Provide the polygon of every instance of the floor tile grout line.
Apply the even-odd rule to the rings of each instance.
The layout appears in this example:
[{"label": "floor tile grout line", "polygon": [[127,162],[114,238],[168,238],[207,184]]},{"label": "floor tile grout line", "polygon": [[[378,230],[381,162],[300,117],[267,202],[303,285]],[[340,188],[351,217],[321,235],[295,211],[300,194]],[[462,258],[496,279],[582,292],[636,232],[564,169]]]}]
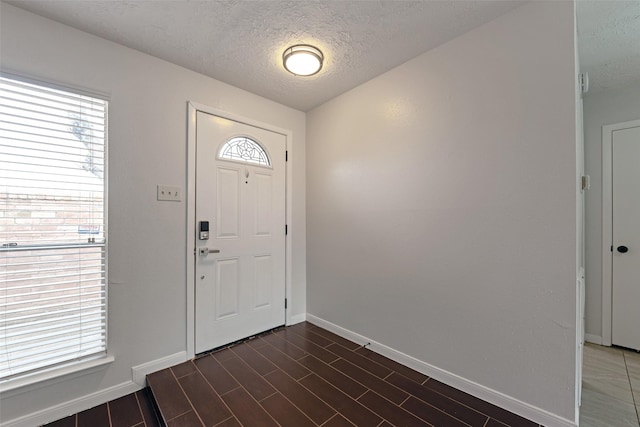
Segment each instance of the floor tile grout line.
[{"label": "floor tile grout line", "polygon": [[[333,364],[339,360],[343,360],[347,363],[357,368],[362,370],[376,378],[384,382],[390,386],[410,396],[413,394],[407,392],[392,384],[372,374],[365,369],[362,368],[345,359],[341,358],[331,363],[331,366],[336,370],[366,388],[371,390],[371,388],[367,386],[343,371],[333,366]],[[395,402],[394,405],[398,405]]]},{"label": "floor tile grout line", "polygon": [[[493,419],[502,423],[502,424],[506,424],[501,421],[495,417],[481,410],[468,405],[465,403],[458,400],[451,396],[447,396],[447,395],[431,388],[432,387],[426,387],[431,391],[464,407],[487,417],[487,420],[494,418]],[[469,395],[472,399],[480,401],[490,405],[494,406],[500,410],[512,414],[521,418],[527,419],[523,417],[491,403],[456,388],[452,387],[455,390]],[[421,384],[424,388],[427,382],[434,378],[429,377]],[[416,398],[428,404],[430,403],[423,400],[416,396]],[[403,374],[398,373],[399,376]]]},{"label": "floor tile grout line", "polygon": [[627,378],[629,382],[630,389],[636,415],[639,424],[640,426],[640,413],[638,407],[639,404],[640,406],[640,402],[636,402],[635,396],[634,392],[628,365],[627,360],[626,351],[622,351],[623,360],[625,365],[625,369],[627,374]]},{"label": "floor tile grout line", "polygon": [[284,338],[278,335],[275,335],[275,331],[273,334],[278,339],[284,341],[288,344],[298,349],[299,350],[304,353],[300,358],[296,359],[288,355],[270,343],[268,341],[267,344],[271,345],[279,351],[286,355],[288,357],[297,362],[299,360],[305,357],[310,354],[304,349],[296,345]]},{"label": "floor tile grout line", "polygon": [[[452,397],[431,388],[428,389],[442,396],[467,408],[485,416],[489,419],[493,419],[502,423],[502,424],[506,424],[499,419],[481,410],[468,405]],[[449,386],[455,390],[469,395],[471,398],[495,407],[500,410],[524,419],[529,420],[515,413],[509,411],[503,408],[477,397],[456,388]],[[423,385],[433,378],[429,377],[422,385]],[[447,384],[441,383],[447,386]]]},{"label": "floor tile grout line", "polygon": [[325,426],[327,424],[333,419],[339,416],[340,416],[344,419],[351,424],[355,426],[355,424],[353,423],[345,417],[339,412],[337,412],[327,420],[321,424],[318,424],[319,427]]},{"label": "floor tile grout line", "polygon": [[304,411],[292,402],[281,392],[270,382],[265,377],[264,379],[277,391],[261,401],[257,401],[251,394],[247,392],[251,398],[253,398],[260,407],[273,419],[275,423],[279,426],[280,424],[267,410],[262,404],[263,401],[270,397],[275,395],[279,395],[290,403],[294,407],[297,409],[315,425],[317,425]]},{"label": "floor tile grout line", "polygon": [[224,396],[225,396],[241,387],[241,385],[239,385],[229,390],[222,394],[218,393],[218,396],[222,398]]},{"label": "floor tile grout line", "polygon": [[358,399],[360,399],[363,395],[367,393],[368,390],[369,392],[369,388],[366,388],[364,392],[359,395],[358,397],[354,398],[352,398],[353,400],[358,401]]},{"label": "floor tile grout line", "polygon": [[[470,424],[452,414],[447,412],[434,404],[416,395],[405,390],[401,389],[410,395],[404,400],[400,406],[406,402],[410,397],[412,397],[442,413],[461,422],[461,423],[469,425]],[[432,392],[437,394],[444,398],[449,400],[476,413],[486,417],[488,419],[492,417],[474,408],[468,406],[463,403],[442,394],[441,394],[434,390],[428,389]],[[394,371],[398,375],[403,375]]]},{"label": "floor tile grout line", "polygon": [[192,409],[190,409],[171,418],[165,421],[164,420],[164,424],[168,424],[169,422],[174,420],[188,413],[193,411],[196,412]]},{"label": "floor tile grout line", "polygon": [[[382,397],[381,395],[360,382],[346,373],[333,366],[338,360],[343,360],[346,362],[363,370],[376,378],[380,379],[380,378],[371,373],[365,369],[358,366],[347,360],[340,357],[336,360],[330,363],[325,362],[312,355],[308,355],[327,365],[364,387],[366,389],[356,400],[361,398],[369,390],[377,394]],[[412,394],[390,383],[384,379],[381,380],[385,382],[390,386],[395,388],[407,394],[407,397],[399,404],[390,401],[389,399],[385,398],[386,400],[399,407],[407,400],[411,397],[413,397],[446,415],[463,423],[468,425],[467,423],[428,402],[425,401],[419,397]],[[440,393],[435,390],[430,390],[439,395],[471,410],[489,418],[493,418],[491,416],[474,408],[468,406],[450,397]],[[395,373],[411,381],[412,380],[393,370],[390,375]],[[412,413],[403,408],[402,409],[410,413]],[[375,413],[379,416],[381,415]],[[414,413],[413,415],[417,417]],[[429,378],[427,378],[426,382]]]},{"label": "floor tile grout line", "polygon": [[[343,348],[347,351],[355,353],[355,350],[363,347],[359,346],[357,349],[352,350],[343,346],[339,343],[330,338],[321,335],[316,333],[309,329],[308,331],[321,338],[329,341],[329,345],[323,346],[314,342],[306,337],[295,330],[291,330],[291,332],[300,337],[306,341],[319,347],[325,350],[330,352],[338,357],[341,357],[328,348],[334,345],[337,345]],[[390,369],[386,367],[380,364],[381,367],[388,369]],[[377,362],[371,361],[372,362],[377,364]],[[306,322],[312,325],[314,325],[310,323]]]},{"label": "floor tile grout line", "polygon": [[[617,396],[613,396],[596,390],[590,390],[590,392],[612,400],[616,402],[633,405],[637,421],[636,427],[640,427],[640,410],[634,402],[636,402],[633,387],[627,362],[627,355],[633,353],[633,350],[611,346],[605,346],[588,343],[585,346],[585,355],[583,361],[583,366],[593,358],[600,358],[603,365],[612,365],[616,363],[616,356],[620,356],[623,364],[624,372],[629,382],[630,390],[632,397],[632,403]],[[606,421],[596,415],[595,420],[600,421]],[[583,405],[580,412],[581,417],[584,412],[585,406]],[[591,359],[586,349],[591,349]],[[597,384],[601,384],[599,380],[595,378]],[[612,366],[611,370],[615,369]]]},{"label": "floor tile grout line", "polygon": [[[381,378],[368,370],[362,367],[356,365],[352,362],[341,357],[335,353],[331,352],[339,358],[328,364],[333,367],[333,364],[337,362],[342,359],[351,364],[358,367],[363,370],[367,372],[375,377],[382,379],[390,385],[397,388],[402,391],[408,394],[408,396],[399,406],[403,404],[412,396],[417,399],[427,404],[433,408],[457,420],[466,424],[465,422],[450,414],[437,407],[430,403],[425,401],[419,397],[407,392],[392,384],[387,381],[387,378],[395,373],[413,382],[422,386],[428,382],[432,377],[427,377],[421,384],[407,377],[401,373],[379,363],[373,360],[369,359],[372,363],[387,369],[391,371],[386,377]],[[487,417],[487,421],[488,420],[493,417],[479,410],[469,406],[451,397],[438,392],[438,391],[430,389],[432,391],[447,399],[452,401],[471,410],[480,414]],[[331,340],[333,344],[338,345],[348,351],[358,354],[355,350],[351,350],[343,346],[335,341]],[[359,382],[345,373],[334,367],[334,368],[348,377],[353,380],[364,386],[364,384],[359,383]],[[324,349],[331,351],[328,346]],[[323,336],[323,338],[330,340],[329,338]],[[301,336],[301,335],[294,331],[297,335]],[[365,391],[363,394],[367,393]],[[361,394],[358,398],[362,396]],[[359,356],[366,357],[361,355]],[[310,355],[314,357],[316,356]],[[367,389],[369,388],[365,386]]]},{"label": "floor tile grout line", "polygon": [[[239,385],[226,392],[222,394],[218,393],[214,386],[211,384],[207,378],[198,367],[194,362],[194,366],[196,369],[196,371],[204,380],[211,388],[216,395],[220,398],[230,412],[233,413],[229,407],[226,404],[222,398],[222,396],[226,395],[231,392],[241,387],[237,380],[229,372],[229,374]],[[208,355],[204,357],[211,357],[221,368],[227,370],[212,355]]]},{"label": "floor tile grout line", "polygon": [[[391,401],[385,397],[374,391],[375,390],[368,389],[368,392],[370,392],[385,400],[394,406],[398,409],[405,412],[426,423],[428,426],[433,427],[433,424],[427,421],[410,411]],[[389,423],[389,424],[394,425],[391,421],[386,419],[380,414],[370,409],[373,412],[381,418]],[[359,403],[369,409],[368,407],[363,404],[358,400],[358,404]],[[409,398],[413,395],[409,394]],[[361,395],[358,399],[362,398]]]},{"label": "floor tile grout line", "polygon": [[[280,369],[284,374],[288,376],[313,395],[329,407],[335,411],[348,421],[351,422],[351,420],[347,419],[342,413],[311,390],[299,382],[305,378],[311,375],[316,375],[316,377],[331,386],[337,389],[344,394],[350,399],[356,402],[369,411],[379,417],[384,421],[386,421],[385,418],[363,405],[357,400],[368,391],[370,391],[369,387],[363,386],[366,390],[357,398],[353,398],[338,387],[334,385],[319,375],[312,371],[306,376],[300,380],[296,380],[287,373]],[[290,401],[293,405],[306,415],[306,414],[302,409],[297,407],[294,403]],[[329,366],[330,365],[317,358],[316,359],[321,363]],[[308,356],[316,358],[315,356],[309,354]],[[352,378],[345,375],[346,376],[354,381]],[[282,396],[288,400],[285,395]],[[333,416],[329,419],[325,423],[329,421]]]},{"label": "floor tile grout line", "polygon": [[309,370],[310,372],[302,377],[298,379],[295,380],[298,382],[299,382],[305,379],[314,374],[315,373]]},{"label": "floor tile grout line", "polygon": [[[457,417],[454,415],[447,412],[443,410],[431,403],[424,400],[419,397],[412,394],[413,393],[408,393],[409,395],[399,406],[404,409],[411,413],[418,418],[423,420],[428,423],[428,421],[415,414],[402,406],[412,397],[417,400],[432,408],[441,413],[444,414],[450,418],[454,419],[465,425],[472,427],[470,424]],[[490,417],[484,414],[474,410],[476,412],[481,415],[486,416],[488,421]]]},{"label": "floor tile grout line", "polygon": [[201,417],[191,399],[176,376],[175,375],[172,369],[169,369],[180,389],[186,398],[193,411],[201,422],[202,426],[206,426],[204,421]]},{"label": "floor tile grout line", "polygon": [[[310,329],[307,331],[321,338],[322,339],[329,341],[329,344],[323,346],[314,342],[314,341],[308,339],[303,335],[297,332],[297,330],[292,330],[290,331],[297,335],[300,336],[306,340],[313,343],[318,346],[325,349],[329,346],[336,342],[332,340],[321,335],[315,333]],[[292,327],[294,326],[296,325],[292,325]]]},{"label": "floor tile grout line", "polygon": [[[233,379],[248,393],[253,397],[253,396],[245,386],[240,382],[238,378],[231,373],[223,364],[222,362],[218,362],[222,368],[226,370]],[[266,381],[265,377],[259,373],[251,366],[241,358],[237,356],[234,356],[247,366],[249,370],[253,371],[257,376]],[[254,398],[255,401],[259,403],[259,401],[258,400]],[[229,360],[232,360],[228,358],[225,362]]]},{"label": "floor tile grout line", "polygon": [[[246,392],[250,399],[252,399],[276,424],[277,425],[281,425],[273,417],[249,391],[241,384],[240,387],[237,387],[233,390],[242,389]],[[229,409],[230,411],[234,416],[237,420],[237,417],[234,411],[229,407],[228,406],[222,397],[221,398],[221,399]],[[239,420],[239,418],[238,420],[242,426],[243,425]],[[272,396],[277,393],[274,393],[270,396]],[[225,394],[227,395],[231,392],[229,392]]]},{"label": "floor tile grout line", "polygon": [[[295,331],[290,331],[294,334],[313,346],[315,346],[322,350],[328,352],[337,357],[339,357],[339,356],[327,349],[327,348],[317,344],[301,335],[296,333]],[[312,354],[303,348],[286,339],[285,337],[279,337],[282,339],[289,343],[289,344],[294,346],[300,349],[306,353],[307,354]],[[329,346],[333,344],[334,343],[330,343]]]},{"label": "floor tile grout line", "polygon": [[[172,369],[170,368],[166,368],[172,376],[180,388],[180,389],[187,400],[192,409],[190,410],[194,410],[193,406],[190,400],[182,388],[179,382],[175,376]],[[163,414],[161,409],[158,404],[158,410],[159,414],[158,415],[162,419],[158,421],[163,421],[165,425],[166,424],[171,420],[172,420],[180,416],[185,414],[190,411],[186,411],[174,417],[165,420],[165,415]],[[154,395],[153,397],[157,404],[158,403],[156,397]]]},{"label": "floor tile grout line", "polygon": [[[349,349],[343,346],[338,343],[335,342],[330,345],[336,345],[343,348],[344,350],[355,354],[368,360],[369,362],[381,367],[382,368],[391,371],[385,377],[381,377],[367,369],[365,369],[366,371],[379,378],[383,379],[387,377],[393,373],[395,371],[370,359],[369,359],[364,356],[359,354],[353,350],[349,350]],[[324,348],[328,351],[329,351],[340,358],[349,361],[346,359],[336,353],[331,351],[332,350],[328,348]],[[351,363],[355,365],[355,364],[356,363],[352,362]],[[329,347],[331,346],[326,346]],[[363,369],[365,368],[360,368]]]},{"label": "floor tile grout line", "polygon": [[[600,400],[608,400],[615,403],[625,405],[630,405],[634,408],[634,412],[638,415],[637,407],[633,403],[623,399],[606,394],[598,390],[588,389],[588,393]],[[584,407],[584,401],[582,407],[581,405],[580,415],[582,415]],[[640,421],[638,421],[638,425],[634,425],[633,427],[640,427]],[[603,421],[601,418],[595,418],[599,421]]]},{"label": "floor tile grout line", "polygon": [[111,418],[111,411],[110,406],[112,405],[108,404],[111,402],[107,402],[106,404],[109,426],[113,427],[112,421]]},{"label": "floor tile grout line", "polygon": [[[330,363],[333,363],[343,357],[332,351],[329,347],[336,345],[342,348],[346,351],[356,354],[368,360],[372,363],[385,369],[391,371],[389,375],[395,371],[373,360],[369,359],[355,351],[359,349],[364,347],[360,346],[353,350],[352,350],[329,338],[322,336],[318,334],[314,334],[320,336],[325,339],[331,341],[330,344],[324,347],[319,346],[330,352],[339,358]],[[317,345],[319,344],[314,343],[295,331],[293,331],[295,334],[312,343]],[[369,371],[367,371],[379,378],[384,378],[377,375]]]},{"label": "floor tile grout line", "polygon": [[[313,330],[310,330],[311,333],[318,336],[328,340],[332,342],[330,343],[341,345],[341,344],[333,339],[320,334],[319,334]],[[358,347],[352,350],[347,348],[347,350],[355,352],[357,350],[363,347],[359,345],[358,346]],[[347,341],[352,342],[355,344],[358,344],[345,338],[341,337],[342,338]],[[338,337],[340,335],[334,334]],[[327,332],[332,333],[331,331],[327,331]]]},{"label": "floor tile grout line", "polygon": [[215,427],[221,425],[223,423],[224,423],[233,418],[234,419],[241,425],[241,423],[237,419],[233,413],[231,413],[233,414],[229,417],[223,420],[222,420],[216,424],[211,427]]},{"label": "floor tile grout line", "polygon": [[402,407],[402,405],[408,401],[411,397],[416,397],[410,393],[408,393],[408,396],[399,404],[397,405],[401,407]]},{"label": "floor tile grout line", "polygon": [[[393,369],[367,357],[357,352],[357,350],[359,350],[363,348],[366,348],[367,345],[360,345],[356,348],[352,350],[344,346],[338,342],[332,340],[334,344],[338,345],[346,350],[359,355],[365,358],[371,362],[383,368],[390,370],[391,372],[389,375],[394,372],[398,372]],[[340,337],[348,341],[353,342],[343,337]],[[323,338],[329,339],[331,338],[324,337],[323,335]],[[338,337],[340,335],[334,334]],[[375,352],[374,352],[376,354],[380,354]],[[354,342],[354,344],[358,344],[356,343]],[[383,357],[385,356],[379,355]],[[412,368],[406,367],[410,369]],[[415,371],[419,373],[421,372]],[[319,328],[318,326],[315,327]],[[418,383],[415,381],[414,381],[414,382]],[[372,351],[374,350],[369,350]],[[424,375],[426,374],[421,374]]]},{"label": "floor tile grout line", "polygon": [[[259,375],[263,377],[268,374],[278,369],[278,366],[273,362],[266,357],[256,349],[250,346],[248,346],[257,356],[261,357],[274,366],[274,369],[264,374],[260,374],[256,369],[251,366],[247,360],[235,351],[232,348],[232,351],[235,355],[249,366]],[[269,345],[268,342],[267,345]]]},{"label": "floor tile grout line", "polygon": [[[282,356],[299,365],[309,371],[309,373],[300,378],[298,381],[308,376],[313,373],[312,371],[307,368],[303,365],[299,363],[299,360],[308,356],[310,354],[306,354],[302,357],[300,359],[295,359],[283,352],[281,350],[274,346],[269,343],[265,343],[268,344],[266,345],[272,347],[275,351],[279,352]],[[269,359],[261,353],[258,350],[258,353],[264,357],[272,363],[277,369],[281,370],[285,370],[281,368],[279,364]],[[270,373],[272,372],[265,374],[266,375]]]},{"label": "floor tile grout line", "polygon": [[[246,388],[222,363],[216,360],[216,361],[236,382],[240,385],[233,390],[237,390],[238,388],[242,388],[247,394],[275,423],[277,425],[281,425],[275,419],[261,404]],[[260,377],[264,380],[268,382],[265,378],[258,373],[249,365],[240,358],[238,357],[248,368],[252,370]],[[228,408],[235,417],[235,414],[222,398],[222,396],[220,397],[223,402]],[[243,425],[239,420],[238,418],[239,424]],[[224,394],[228,395],[231,391]],[[278,389],[273,388],[278,392]]]},{"label": "floor tile grout line", "polygon": [[[216,360],[219,364],[239,385],[239,386],[232,389],[219,396],[223,402],[227,406],[231,413],[235,416],[235,414],[222,398],[224,396],[238,389],[238,388],[242,388],[264,411],[270,416],[270,415],[262,405],[261,402],[278,393],[278,390],[274,388],[274,392],[260,400],[257,400],[247,388],[220,362]],[[239,356],[234,352],[235,356],[236,357],[246,364],[248,368],[252,370],[261,378],[266,381],[263,375],[261,375],[247,363]],[[279,424],[275,419],[276,424]]]},{"label": "floor tile grout line", "polygon": [[[353,350],[346,347],[339,343],[334,341],[333,344],[342,348],[346,351],[354,354],[359,356],[380,367],[388,370],[394,372],[394,370],[393,369],[388,367],[357,352],[357,350],[359,350],[366,347],[368,344],[363,345],[359,346]],[[373,350],[369,350],[372,351],[373,353]]]},{"label": "floor tile grout line", "polygon": [[[388,382],[386,379],[395,373],[422,386],[432,377],[428,377],[421,383],[412,380],[401,373],[369,359],[373,363],[391,371],[388,375],[382,378],[362,367],[356,365],[352,362],[343,358],[335,353],[331,352],[339,358],[328,364],[338,371],[367,388],[368,388],[347,374],[334,367],[333,365],[340,360],[344,360],[349,363],[386,382],[390,385],[408,394],[407,398],[397,406],[404,404],[411,396],[427,404],[433,408],[467,425],[467,423],[448,413],[430,403],[425,401],[419,397],[412,394]],[[431,389],[433,392],[438,394],[443,397],[482,415],[487,417],[487,420],[493,417],[479,410],[469,406],[449,396],[443,394]],[[358,354],[355,350],[351,350],[332,340],[333,344],[338,345],[348,351]],[[328,347],[324,347],[327,351],[331,351]],[[366,391],[358,397],[359,398],[366,393]],[[301,335],[294,331],[299,337]],[[328,339],[330,338],[322,337]],[[359,356],[366,357],[361,355]]]},{"label": "floor tile grout line", "polygon": [[[497,418],[489,417],[487,421],[487,423],[492,420],[496,422],[505,427],[510,427],[509,425],[502,421],[495,419]],[[533,427],[539,427],[539,424],[535,424],[535,426]]]},{"label": "floor tile grout line", "polygon": [[[302,384],[297,380],[289,375],[288,373],[281,369],[279,369],[282,373],[290,378],[295,382],[306,390],[330,408],[336,412],[336,414],[341,414],[341,412],[337,410],[331,405],[318,396]],[[315,424],[317,425],[306,412],[299,407],[286,396],[276,388],[274,384],[266,378],[265,380],[276,389],[277,393],[281,395],[285,399],[288,401],[297,409],[308,418]],[[336,415],[335,414],[324,422],[323,424],[327,422]],[[312,371],[309,375],[305,376],[305,378],[313,373]]]},{"label": "floor tile grout line", "polygon": [[277,389],[274,388],[275,391],[267,396],[259,400],[256,401],[260,404],[266,400],[272,397],[277,394],[280,394]]},{"label": "floor tile grout line", "polygon": [[[218,391],[213,386],[195,363],[193,363],[196,370],[196,373],[200,375],[205,382],[211,389],[215,395],[219,398],[222,403],[241,426],[242,424],[237,418],[234,412],[223,398],[226,395],[242,387],[242,386],[232,374],[214,357],[210,354],[203,357],[210,357],[223,369],[240,385],[222,394],[218,393]],[[250,393],[246,392],[250,395],[251,397]]]},{"label": "floor tile grout line", "polygon": [[[334,385],[322,377],[313,372],[312,372],[304,378],[306,378],[312,375],[316,375],[317,378],[326,383],[330,386],[337,389],[350,399],[359,404],[364,408],[368,410],[379,417],[384,420],[384,418],[375,412],[371,410],[357,401],[357,399],[352,397],[346,393],[338,387]],[[299,384],[303,387],[316,397],[321,401],[341,415],[346,419],[346,416],[341,412],[335,408],[329,403],[316,394],[311,390],[302,384]],[[366,389],[358,398],[366,393],[369,389],[365,387]],[[350,423],[352,421],[347,419]]]},{"label": "floor tile grout line", "polygon": [[[314,356],[310,354],[308,356],[314,358],[321,363],[322,363],[332,368],[339,373],[343,375],[349,379],[355,382],[359,385],[363,387],[365,390],[358,398],[365,394],[368,390],[372,390],[369,387],[361,383],[354,378],[350,376],[342,371],[334,367],[332,364],[342,359],[340,358],[330,363],[325,362]],[[320,378],[325,379],[319,376]],[[314,373],[313,371],[310,373]],[[324,380],[327,382],[329,381]],[[358,399],[353,399],[356,400]]]},{"label": "floor tile grout line", "polygon": [[[145,427],[148,427],[145,419],[144,414],[142,410],[140,400],[139,402],[138,392],[134,392],[134,397],[135,397],[142,420],[143,423]],[[144,390],[143,388],[142,390]]]}]

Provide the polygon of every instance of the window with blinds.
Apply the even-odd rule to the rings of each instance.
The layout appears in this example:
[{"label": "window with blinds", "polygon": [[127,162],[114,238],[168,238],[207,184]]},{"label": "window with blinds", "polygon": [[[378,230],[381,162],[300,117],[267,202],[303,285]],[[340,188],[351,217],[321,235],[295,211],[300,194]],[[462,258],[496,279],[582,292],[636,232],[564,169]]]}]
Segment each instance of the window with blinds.
[{"label": "window with blinds", "polygon": [[0,77],[0,381],[106,354],[106,317],[105,152],[107,132],[107,101],[84,95],[16,80],[5,75]]}]

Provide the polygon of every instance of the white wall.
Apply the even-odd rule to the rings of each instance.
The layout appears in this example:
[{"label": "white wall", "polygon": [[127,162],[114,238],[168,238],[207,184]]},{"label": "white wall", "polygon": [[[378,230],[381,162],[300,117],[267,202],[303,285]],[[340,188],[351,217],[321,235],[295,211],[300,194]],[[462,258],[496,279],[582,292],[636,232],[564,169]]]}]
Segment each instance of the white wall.
[{"label": "white wall", "polygon": [[640,119],[640,81],[629,86],[592,94],[587,94],[584,99],[585,169],[585,173],[591,176],[591,189],[586,194],[586,332],[591,340],[597,342],[601,341],[602,335],[602,126]]},{"label": "white wall", "polygon": [[304,113],[283,106],[193,72],[1,3],[0,64],[3,68],[47,80],[109,94],[109,352],[115,356],[115,362],[105,370],[23,394],[2,398],[0,421],[7,421],[57,404],[104,390],[131,380],[131,367],[186,350],[186,203],[160,203],[156,201],[156,184],[186,186],[187,116],[187,101],[193,101],[293,131],[293,224],[289,224],[293,239],[293,315],[305,314],[305,117]]},{"label": "white wall", "polygon": [[414,59],[311,111],[307,116],[307,312],[463,378],[565,420],[575,419],[576,317],[576,137],[573,2],[532,2]]}]

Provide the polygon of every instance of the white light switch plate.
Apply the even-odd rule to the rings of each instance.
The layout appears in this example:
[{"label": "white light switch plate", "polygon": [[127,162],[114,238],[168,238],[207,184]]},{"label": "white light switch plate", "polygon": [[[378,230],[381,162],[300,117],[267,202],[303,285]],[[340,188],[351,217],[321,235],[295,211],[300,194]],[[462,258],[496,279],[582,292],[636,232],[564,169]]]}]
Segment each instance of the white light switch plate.
[{"label": "white light switch plate", "polygon": [[182,197],[182,189],[179,187],[173,186],[157,185],[157,201],[181,201]]}]

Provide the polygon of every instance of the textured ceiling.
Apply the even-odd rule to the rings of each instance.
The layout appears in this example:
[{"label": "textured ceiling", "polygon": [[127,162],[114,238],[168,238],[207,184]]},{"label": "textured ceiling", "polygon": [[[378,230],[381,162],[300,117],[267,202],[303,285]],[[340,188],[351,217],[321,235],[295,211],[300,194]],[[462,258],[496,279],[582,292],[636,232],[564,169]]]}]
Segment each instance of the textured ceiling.
[{"label": "textured ceiling", "polygon": [[[145,1],[29,0],[6,2],[13,5],[174,63],[297,109],[306,111],[432,48],[487,22],[519,5],[521,1],[404,1],[392,0],[360,1],[348,0],[186,1]],[[312,77],[296,77],[283,70],[281,56],[286,47],[299,43],[313,44],[323,50],[326,60],[321,72]]]},{"label": "textured ceiling", "polygon": [[596,92],[640,81],[640,1],[604,1],[578,0],[577,5],[578,29],[581,70],[589,73],[590,87],[589,92]]},{"label": "textured ceiling", "polygon": [[[520,5],[523,1],[435,0],[406,1],[394,0],[208,0],[129,0],[15,0],[6,2],[79,29],[166,60],[297,109],[306,111],[428,50],[491,20]],[[589,72],[592,91],[619,86],[640,78],[640,1],[604,1],[578,0],[578,23],[582,69]],[[284,71],[280,57],[287,46],[306,42],[319,47],[325,54],[325,65],[319,74],[309,77],[296,77]]]}]

